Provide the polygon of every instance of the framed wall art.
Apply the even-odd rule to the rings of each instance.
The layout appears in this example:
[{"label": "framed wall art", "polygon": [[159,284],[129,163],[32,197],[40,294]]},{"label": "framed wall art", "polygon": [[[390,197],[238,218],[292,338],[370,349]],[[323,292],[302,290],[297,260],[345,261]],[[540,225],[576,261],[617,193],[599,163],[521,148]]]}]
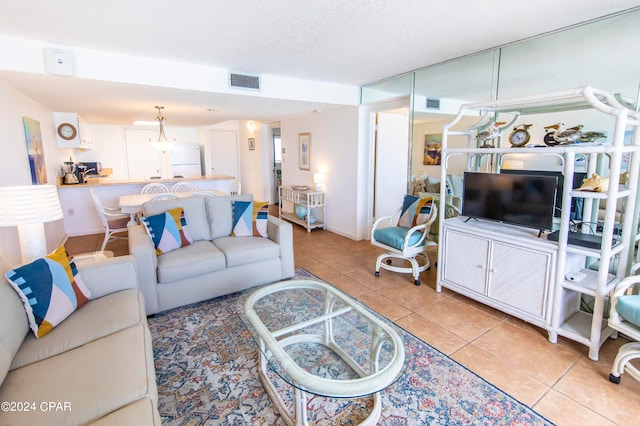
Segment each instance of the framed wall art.
[{"label": "framed wall art", "polygon": [[441,165],[441,152],[442,134],[426,134],[425,137],[424,150],[423,165]]},{"label": "framed wall art", "polygon": [[311,137],[311,133],[299,133],[299,168],[302,170],[310,170],[310,151]]},{"label": "framed wall art", "polygon": [[249,138],[248,141],[248,149],[251,150],[255,150],[255,138]]},{"label": "framed wall art", "polygon": [[47,178],[40,125],[39,121],[37,121],[28,117],[23,117],[23,123],[27,148],[28,159],[31,172],[32,184],[47,184]]}]

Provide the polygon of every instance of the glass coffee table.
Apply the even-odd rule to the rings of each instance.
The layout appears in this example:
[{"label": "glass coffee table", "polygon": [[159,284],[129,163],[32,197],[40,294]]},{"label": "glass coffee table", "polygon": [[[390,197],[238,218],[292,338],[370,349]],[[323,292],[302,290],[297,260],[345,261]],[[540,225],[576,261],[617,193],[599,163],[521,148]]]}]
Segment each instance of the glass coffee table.
[{"label": "glass coffee table", "polygon": [[[322,282],[309,280],[291,280],[265,286],[247,295],[240,316],[259,347],[259,378],[287,425],[307,425],[307,394],[336,398],[357,398],[373,395],[373,408],[368,416],[361,424],[375,425],[381,414],[380,392],[400,378],[406,369],[403,340],[393,324],[370,310],[332,286]],[[286,385],[293,387],[293,414],[286,406],[273,379],[280,377]]]}]

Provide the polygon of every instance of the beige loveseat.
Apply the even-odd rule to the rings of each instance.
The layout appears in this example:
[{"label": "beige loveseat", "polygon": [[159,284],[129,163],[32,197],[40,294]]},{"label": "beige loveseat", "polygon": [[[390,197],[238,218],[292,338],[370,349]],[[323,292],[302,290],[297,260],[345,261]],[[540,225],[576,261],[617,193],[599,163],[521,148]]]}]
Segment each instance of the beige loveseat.
[{"label": "beige loveseat", "polygon": [[[78,270],[91,295],[91,299],[40,339],[36,339],[30,328],[22,301],[14,289],[6,282],[0,283],[0,399],[0,425],[74,425],[87,424],[110,425],[161,425],[157,407],[157,391],[150,332],[147,325],[143,299],[138,289],[134,263],[131,255],[117,258],[78,264]],[[3,275],[10,268],[2,263],[0,267]]]},{"label": "beige loveseat", "polygon": [[186,246],[157,256],[154,244],[143,225],[129,227],[129,253],[135,257],[140,288],[144,295],[147,315],[242,290],[259,284],[277,281],[294,276],[293,232],[291,224],[268,215],[268,238],[248,236],[237,237],[231,236],[233,219],[232,201],[253,201],[251,193],[231,196],[207,197],[198,195],[171,200],[151,201],[143,204],[143,216],[149,217],[180,207],[184,209],[184,218],[193,242]]}]

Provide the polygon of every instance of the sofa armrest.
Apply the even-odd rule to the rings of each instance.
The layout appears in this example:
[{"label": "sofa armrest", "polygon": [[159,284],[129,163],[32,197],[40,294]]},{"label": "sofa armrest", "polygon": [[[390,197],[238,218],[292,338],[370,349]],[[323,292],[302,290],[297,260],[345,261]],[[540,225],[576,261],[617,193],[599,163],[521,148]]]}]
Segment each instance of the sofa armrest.
[{"label": "sofa armrest", "polygon": [[285,221],[270,215],[268,217],[267,230],[268,238],[278,244],[280,249],[280,254],[282,269],[282,278],[294,277],[295,273],[294,259],[293,242],[293,231],[291,223]]},{"label": "sofa armrest", "polygon": [[131,255],[87,262],[77,263],[78,270],[83,281],[91,293],[91,298],[94,299],[119,291],[138,287],[138,282],[134,259]]},{"label": "sofa armrest", "polygon": [[154,245],[151,239],[142,225],[136,225],[128,228],[128,235],[129,253],[135,258],[138,280],[138,285],[144,296],[145,302],[145,308],[147,315],[158,312],[157,281],[157,257]]}]

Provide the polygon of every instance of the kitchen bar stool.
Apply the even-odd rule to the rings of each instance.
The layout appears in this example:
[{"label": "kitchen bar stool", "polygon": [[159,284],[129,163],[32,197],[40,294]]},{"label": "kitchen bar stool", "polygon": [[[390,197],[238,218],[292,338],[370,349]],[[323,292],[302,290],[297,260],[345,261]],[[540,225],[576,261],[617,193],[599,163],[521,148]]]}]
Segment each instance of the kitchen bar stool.
[{"label": "kitchen bar stool", "polygon": [[142,188],[141,193],[142,194],[164,193],[166,193],[170,192],[168,187],[163,184],[155,182],[146,185]]}]

